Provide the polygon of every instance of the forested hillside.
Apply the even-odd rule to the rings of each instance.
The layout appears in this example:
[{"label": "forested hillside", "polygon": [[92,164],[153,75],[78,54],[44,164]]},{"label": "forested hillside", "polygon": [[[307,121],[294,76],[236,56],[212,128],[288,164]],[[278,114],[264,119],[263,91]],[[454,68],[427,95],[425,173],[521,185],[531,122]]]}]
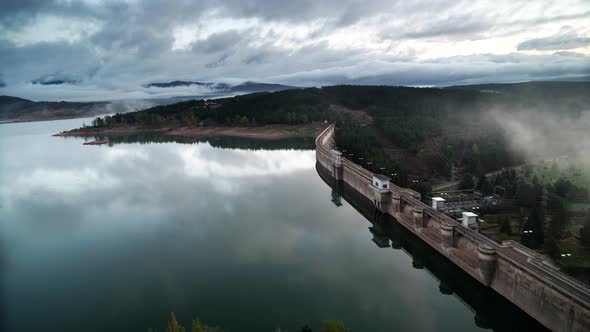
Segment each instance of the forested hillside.
[{"label": "forested hillside", "polygon": [[363,151],[366,158],[371,159],[382,165],[401,165],[407,173],[425,177],[449,178],[454,170],[475,176],[504,167],[521,163],[524,157],[511,152],[508,140],[502,129],[488,115],[491,111],[498,110],[512,114],[530,112],[540,115],[546,113],[558,114],[562,117],[575,116],[586,110],[590,104],[590,83],[580,82],[553,82],[536,84],[479,86],[474,88],[460,87],[443,89],[378,86],[335,86],[252,94],[210,101],[194,100],[96,119],[92,125],[99,128],[123,126],[163,127],[224,125],[257,126],[272,124],[303,124],[313,122],[337,122],[341,132],[339,140],[352,151]]}]

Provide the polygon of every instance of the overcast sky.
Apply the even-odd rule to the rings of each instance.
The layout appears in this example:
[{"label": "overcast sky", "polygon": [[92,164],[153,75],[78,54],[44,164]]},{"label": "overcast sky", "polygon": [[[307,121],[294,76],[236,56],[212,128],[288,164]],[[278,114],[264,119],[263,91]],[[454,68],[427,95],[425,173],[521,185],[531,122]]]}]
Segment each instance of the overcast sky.
[{"label": "overcast sky", "polygon": [[[493,1],[273,0],[125,1],[91,0],[82,1],[66,0],[1,0],[0,5],[0,93],[38,100],[97,100],[195,94],[200,92],[195,87],[178,89],[144,88],[143,84],[181,79],[235,84],[249,80],[304,86],[316,86],[343,83],[431,86],[493,82],[590,78],[590,0],[532,1]],[[39,83],[58,80],[70,82],[57,85],[44,85]]]}]

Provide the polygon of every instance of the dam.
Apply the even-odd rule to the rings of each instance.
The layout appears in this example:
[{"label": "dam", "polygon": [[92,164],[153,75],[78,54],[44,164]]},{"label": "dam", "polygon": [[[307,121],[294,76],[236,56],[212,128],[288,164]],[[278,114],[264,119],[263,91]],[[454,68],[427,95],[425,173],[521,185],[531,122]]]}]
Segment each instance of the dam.
[{"label": "dam", "polygon": [[480,283],[496,292],[511,302],[552,331],[590,331],[590,288],[544,263],[540,254],[514,241],[496,242],[479,233],[476,228],[466,226],[420,200],[420,195],[411,189],[399,187],[383,176],[375,174],[345,158],[333,149],[334,143],[335,125],[330,125],[315,139],[317,165],[336,182],[343,182],[369,201],[378,213],[390,215],[401,225]]}]

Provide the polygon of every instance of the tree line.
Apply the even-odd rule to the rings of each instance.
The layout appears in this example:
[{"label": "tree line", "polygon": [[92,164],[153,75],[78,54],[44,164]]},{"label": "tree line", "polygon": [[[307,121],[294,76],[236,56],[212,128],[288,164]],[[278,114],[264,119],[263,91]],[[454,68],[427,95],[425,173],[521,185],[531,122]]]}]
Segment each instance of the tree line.
[{"label": "tree line", "polygon": [[[377,130],[395,146],[424,157],[424,161],[432,171],[431,176],[450,177],[454,169],[478,177],[487,172],[523,163],[523,157],[510,153],[510,145],[502,131],[489,122],[482,114],[493,108],[514,109],[512,110],[537,108],[541,112],[552,112],[555,105],[564,116],[582,111],[585,104],[571,101],[573,97],[566,90],[556,94],[552,84],[549,91],[540,86],[538,95],[552,95],[552,99],[538,98],[527,89],[518,88],[511,93],[486,93],[471,89],[446,89],[379,86],[355,86],[342,85],[326,87],[289,90],[270,93],[259,93],[219,99],[213,103],[203,100],[193,100],[153,107],[146,110],[96,118],[91,125],[98,128],[118,126],[158,127],[223,125],[234,126],[256,126],[272,124],[303,124],[315,122],[335,122],[345,119],[346,115],[332,109],[330,105],[339,105],[352,110],[363,111],[372,118],[371,128]],[[388,163],[380,154],[371,153],[374,157]],[[579,89],[569,89],[579,94]],[[356,135],[354,130],[346,132]],[[380,145],[378,141],[371,145]]]},{"label": "tree line", "polygon": [[[491,176],[482,175],[476,182],[471,174],[465,175],[459,185],[459,189],[476,189],[485,196],[495,194],[501,196],[504,201],[511,203],[511,208],[525,215],[520,231],[521,235],[521,243],[533,249],[542,248],[550,256],[556,258],[561,252],[559,245],[561,239],[571,235],[567,230],[571,222],[571,215],[567,207],[568,201],[581,197],[588,198],[588,189],[577,186],[566,179],[560,178],[552,183],[543,183],[533,176],[531,180],[527,180],[527,176],[514,170],[505,169],[500,172]],[[586,217],[585,225],[580,232],[579,236],[583,242],[590,246],[590,210]],[[501,222],[500,232],[511,235],[513,231],[508,218]]]}]

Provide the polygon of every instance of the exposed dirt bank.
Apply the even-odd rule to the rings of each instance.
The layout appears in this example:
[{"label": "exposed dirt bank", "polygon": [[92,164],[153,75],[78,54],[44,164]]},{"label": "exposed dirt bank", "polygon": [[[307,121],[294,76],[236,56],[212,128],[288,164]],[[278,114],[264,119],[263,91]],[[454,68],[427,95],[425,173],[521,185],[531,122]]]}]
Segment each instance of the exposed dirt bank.
[{"label": "exposed dirt bank", "polygon": [[131,126],[98,128],[93,127],[77,129],[56,134],[52,136],[65,136],[88,137],[118,135],[131,135],[141,133],[157,133],[165,135],[176,136],[196,137],[201,136],[225,136],[264,139],[279,139],[297,137],[314,137],[326,127],[326,123],[312,123],[314,124],[294,125],[273,125],[244,127],[222,126],[184,127],[173,127],[157,128],[135,127]]}]

